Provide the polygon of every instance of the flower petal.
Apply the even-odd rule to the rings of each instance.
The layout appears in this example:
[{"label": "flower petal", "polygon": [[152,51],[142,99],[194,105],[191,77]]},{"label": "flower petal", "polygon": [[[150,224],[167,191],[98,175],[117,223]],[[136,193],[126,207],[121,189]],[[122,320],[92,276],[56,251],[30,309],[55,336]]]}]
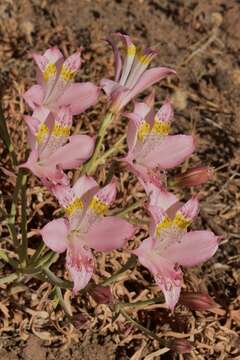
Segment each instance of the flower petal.
[{"label": "flower petal", "polygon": [[122,66],[122,62],[119,50],[114,40],[110,37],[109,37],[106,39],[109,44],[110,44],[112,48],[114,53],[115,63],[115,81],[118,82],[120,77]]},{"label": "flower petal", "polygon": [[59,165],[63,169],[68,169],[75,168],[79,166],[90,157],[93,151],[94,147],[94,139],[86,135],[76,135],[69,137],[70,142],[67,144],[61,147],[48,158],[47,161],[50,165]]},{"label": "flower petal", "polygon": [[69,86],[58,100],[56,100],[58,106],[70,105],[71,107],[72,114],[75,115],[79,114],[83,112],[90,107],[95,105],[97,101],[100,92],[100,88],[90,82],[84,83],[74,83]]},{"label": "flower petal", "polygon": [[134,227],[125,220],[117,217],[104,217],[99,221],[94,224],[90,229],[86,236],[86,239],[90,247],[98,251],[110,251],[115,249],[122,248],[125,244],[133,235],[135,230]]},{"label": "flower petal", "polygon": [[67,247],[67,236],[69,231],[68,222],[63,218],[59,218],[61,219],[54,220],[48,223],[42,228],[40,232],[43,240],[46,245],[52,250],[58,253],[61,253],[65,251]]},{"label": "flower petal", "polygon": [[115,92],[115,90],[119,88],[119,84],[115,81],[107,79],[102,79],[100,82],[100,87],[103,89],[107,96],[111,97],[114,92]]},{"label": "flower petal", "polygon": [[160,207],[164,210],[166,210],[178,201],[177,197],[172,193],[167,191],[163,186],[164,185],[159,184],[158,187],[155,183],[147,181],[143,183],[145,191],[149,197],[150,201],[150,205]]},{"label": "flower petal", "polygon": [[115,33],[116,36],[118,36],[126,48],[126,54],[123,65],[121,77],[119,81],[120,85],[125,85],[127,79],[131,69],[132,65],[133,64],[136,52],[136,48],[135,46],[131,40],[131,38],[127,35],[119,33]]},{"label": "flower petal", "polygon": [[121,99],[117,100],[121,105],[119,110],[124,107],[127,103],[137,95],[142,92],[146,89],[169,75],[173,74],[177,74],[176,73],[173,69],[163,67],[160,67],[156,68],[152,68],[144,72],[134,87],[126,94],[122,94]]},{"label": "flower petal", "polygon": [[74,283],[73,292],[75,294],[86,286],[90,280],[92,276],[94,268],[94,263],[92,253],[90,249],[83,247],[79,239],[75,238],[68,248],[66,260],[66,267],[70,273],[72,279]]},{"label": "flower petal", "polygon": [[195,146],[193,137],[189,135],[176,135],[172,136],[167,136],[161,141],[156,145],[154,150],[147,153],[143,159],[140,158],[139,162],[148,167],[151,168],[158,166],[164,169],[172,168],[178,165],[182,162],[193,153]]},{"label": "flower petal", "polygon": [[154,239],[150,237],[142,242],[139,248],[133,251],[134,254],[138,256],[140,263],[144,266],[152,273],[157,284],[163,292],[165,297],[166,302],[169,308],[173,311],[176,304],[179,298],[180,293],[181,289],[181,281],[182,275],[180,270],[174,270],[174,263],[159,255],[154,251],[155,241]]},{"label": "flower petal", "polygon": [[98,188],[98,185],[96,181],[92,177],[85,175],[83,175],[77,180],[72,189],[76,197],[81,197],[85,195],[89,190],[96,189]]},{"label": "flower petal", "polygon": [[175,243],[166,250],[166,256],[173,261],[184,266],[194,266],[207,260],[214,255],[218,247],[218,238],[215,234],[210,231],[206,231],[191,231],[187,233],[182,237],[181,242]]},{"label": "flower petal", "polygon": [[43,88],[39,85],[33,85],[32,87],[23,94],[23,97],[26,102],[32,110],[35,110],[36,107],[41,105],[43,101],[44,93]]}]

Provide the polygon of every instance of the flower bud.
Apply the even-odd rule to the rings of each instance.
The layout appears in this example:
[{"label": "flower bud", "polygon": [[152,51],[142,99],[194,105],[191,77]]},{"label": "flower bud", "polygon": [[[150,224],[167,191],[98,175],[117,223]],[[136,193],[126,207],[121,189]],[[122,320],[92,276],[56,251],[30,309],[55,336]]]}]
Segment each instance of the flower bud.
[{"label": "flower bud", "polygon": [[203,311],[208,310],[212,308],[217,306],[217,305],[213,299],[206,293],[198,293],[186,292],[182,292],[180,296],[179,302],[184,305],[188,307],[192,310]]},{"label": "flower bud", "polygon": [[189,341],[188,341],[184,339],[175,339],[171,341],[166,345],[171,349],[171,350],[180,353],[188,353],[192,351],[193,349],[193,348]]},{"label": "flower bud", "polygon": [[185,187],[189,187],[201,185],[207,182],[211,179],[213,178],[214,172],[213,168],[209,167],[203,167],[198,167],[192,168],[188,170],[184,173],[175,177],[175,181],[178,186]]},{"label": "flower bud", "polygon": [[89,291],[94,300],[99,304],[111,304],[112,302],[112,296],[111,289],[110,287],[106,287],[99,285],[98,285]]}]

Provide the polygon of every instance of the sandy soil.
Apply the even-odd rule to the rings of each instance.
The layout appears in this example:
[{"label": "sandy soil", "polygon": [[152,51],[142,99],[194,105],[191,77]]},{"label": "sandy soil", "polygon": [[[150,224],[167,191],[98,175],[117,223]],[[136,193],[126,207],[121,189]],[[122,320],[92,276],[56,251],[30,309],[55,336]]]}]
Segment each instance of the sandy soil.
[{"label": "sandy soil", "polygon": [[[240,273],[239,269],[240,227],[240,155],[239,146],[240,124],[240,61],[240,3],[233,0],[168,0],[56,0],[1,0],[0,6],[0,91],[3,98],[4,109],[14,144],[19,149],[18,160],[22,162],[26,141],[26,130],[22,120],[22,114],[27,111],[20,96],[34,81],[34,67],[28,56],[29,51],[44,51],[48,46],[58,45],[66,55],[82,45],[85,50],[83,55],[85,63],[79,76],[81,80],[98,82],[103,77],[113,76],[113,59],[111,51],[103,39],[109,33],[119,31],[127,33],[140,43],[160,49],[155,64],[169,65],[177,70],[179,78],[167,81],[157,88],[158,105],[167,94],[172,98],[176,111],[174,131],[195,132],[198,139],[197,151],[190,161],[190,165],[207,164],[216,167],[216,177],[199,190],[202,203],[201,216],[195,227],[209,228],[224,237],[219,250],[213,259],[200,267],[185,271],[185,287],[190,290],[207,289],[219,305],[214,311],[202,313],[191,311],[179,306],[174,315],[170,315],[162,306],[131,313],[143,325],[170,337],[176,337],[178,333],[186,333],[185,337],[193,342],[194,350],[186,359],[239,359],[239,289]],[[121,316],[113,317],[112,309],[105,305],[97,305],[90,296],[73,299],[73,310],[75,314],[83,312],[88,314],[88,320],[77,329],[65,318],[61,308],[53,308],[51,297],[51,285],[33,280],[23,283],[0,287],[0,359],[5,360],[44,360],[65,359],[100,360],[180,359],[184,357],[171,353],[147,357],[159,349],[158,344],[127,324]],[[150,293],[157,294],[152,277],[139,265],[135,270],[121,279],[113,288],[114,297],[125,301],[146,299]],[[28,198],[29,231],[40,227],[54,216],[57,204],[32,177],[29,181]],[[99,264],[93,280],[97,281],[117,270],[127,259],[121,253],[115,252],[113,257],[97,255]],[[97,115],[104,101],[103,96],[97,107],[77,118],[76,127],[94,134],[100,121]],[[124,203],[129,203],[131,193],[136,198],[142,194],[133,177],[126,177],[119,168],[116,175],[121,179],[120,196]],[[5,184],[3,193],[8,207],[11,197],[13,180],[0,172],[0,182]],[[122,119],[109,133],[106,146],[110,146],[124,130],[126,122]],[[1,166],[11,170],[10,160],[1,145]],[[6,229],[1,226],[2,246],[11,250]],[[59,276],[63,276],[63,261],[61,257],[54,269]],[[0,260],[0,272],[6,273],[10,271]],[[32,237],[30,247],[36,248],[38,237]],[[106,175],[102,166],[97,175],[100,180]],[[144,235],[140,234],[138,239],[129,247],[134,248]],[[138,211],[134,216],[141,220],[145,215]],[[65,293],[66,301],[70,296],[69,292]],[[189,197],[189,190],[184,194]]]}]

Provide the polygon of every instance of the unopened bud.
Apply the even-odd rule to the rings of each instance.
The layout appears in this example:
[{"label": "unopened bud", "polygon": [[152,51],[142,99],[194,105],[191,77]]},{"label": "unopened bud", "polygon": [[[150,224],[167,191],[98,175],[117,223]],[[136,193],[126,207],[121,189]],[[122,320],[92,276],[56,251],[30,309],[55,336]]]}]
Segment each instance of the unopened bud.
[{"label": "unopened bud", "polygon": [[189,341],[188,341],[184,339],[175,339],[171,341],[169,341],[169,343],[167,345],[171,350],[182,354],[184,353],[188,353],[192,351],[193,349],[193,348]]},{"label": "unopened bud", "polygon": [[203,311],[208,310],[217,306],[217,305],[213,299],[206,293],[198,293],[186,292],[182,292],[180,296],[179,303],[188,307],[192,310]]},{"label": "unopened bud", "polygon": [[112,296],[111,289],[110,287],[106,287],[99,285],[98,285],[89,291],[94,300],[99,304],[111,304],[112,302]]},{"label": "unopened bud", "polygon": [[188,170],[184,173],[175,177],[175,180],[176,184],[182,187],[189,187],[201,185],[207,182],[211,179],[213,178],[214,172],[213,168],[209,167],[196,167]]}]

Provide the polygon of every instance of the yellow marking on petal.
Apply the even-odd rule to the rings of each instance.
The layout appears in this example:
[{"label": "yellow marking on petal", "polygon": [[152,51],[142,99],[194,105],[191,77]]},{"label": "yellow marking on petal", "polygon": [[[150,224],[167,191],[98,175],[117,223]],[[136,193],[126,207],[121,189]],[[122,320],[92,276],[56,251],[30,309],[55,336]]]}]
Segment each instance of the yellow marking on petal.
[{"label": "yellow marking on petal", "polygon": [[152,132],[158,135],[162,135],[160,136],[167,135],[170,131],[171,127],[169,122],[160,121],[156,118],[155,117],[154,123],[152,128]]},{"label": "yellow marking on petal", "polygon": [[89,206],[89,208],[93,210],[97,215],[101,215],[105,214],[108,209],[108,205],[99,199],[95,196],[94,196]]},{"label": "yellow marking on petal", "polygon": [[62,67],[60,74],[60,77],[66,81],[69,81],[74,80],[75,77],[77,72],[70,69],[63,64]]},{"label": "yellow marking on petal", "polygon": [[150,133],[150,124],[145,121],[143,121],[140,126],[138,130],[137,136],[140,141],[144,141],[145,137]]},{"label": "yellow marking on petal", "polygon": [[46,123],[45,125],[44,123],[40,125],[37,132],[35,136],[36,136],[36,139],[38,143],[42,143],[45,137],[48,133],[49,130],[47,126],[46,127]]},{"label": "yellow marking on petal", "polygon": [[153,57],[150,55],[149,54],[147,55],[139,53],[138,55],[137,53],[137,57],[138,61],[139,62],[144,65],[149,65],[149,64],[151,61]]},{"label": "yellow marking on petal", "polygon": [[76,210],[84,208],[83,207],[83,203],[81,199],[79,198],[77,198],[65,208],[65,211],[67,216],[71,216]]},{"label": "yellow marking on petal", "polygon": [[168,228],[172,225],[172,221],[167,217],[165,216],[160,223],[157,224],[156,228],[156,232],[157,236],[159,236],[162,230]]},{"label": "yellow marking on petal", "polygon": [[52,77],[56,75],[57,71],[56,66],[55,64],[49,63],[46,67],[43,73],[44,80],[47,81]]},{"label": "yellow marking on petal", "polygon": [[54,129],[53,127],[52,135],[56,137],[68,137],[70,134],[70,127],[68,126],[62,126],[59,124],[55,124]]},{"label": "yellow marking on petal", "polygon": [[136,53],[136,48],[134,44],[129,44],[131,45],[127,46],[127,55],[129,56],[133,56],[134,57]]},{"label": "yellow marking on petal", "polygon": [[174,225],[180,229],[184,230],[185,229],[190,225],[192,221],[188,218],[183,215],[180,211],[177,211],[176,215],[172,223]]}]

